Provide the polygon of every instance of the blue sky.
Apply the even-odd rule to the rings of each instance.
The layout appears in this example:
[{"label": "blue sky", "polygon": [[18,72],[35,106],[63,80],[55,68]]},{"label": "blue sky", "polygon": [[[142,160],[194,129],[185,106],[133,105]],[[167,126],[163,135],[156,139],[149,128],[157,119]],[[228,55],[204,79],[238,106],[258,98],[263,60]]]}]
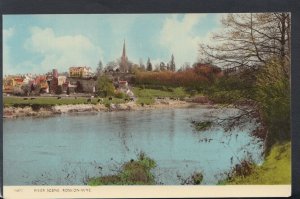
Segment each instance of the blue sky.
[{"label": "blue sky", "polygon": [[186,62],[191,63],[197,61],[198,47],[199,42],[208,42],[212,32],[217,31],[220,27],[220,14],[97,14],[90,14],[88,15],[3,15],[3,75],[12,74],[29,73],[38,74],[50,71],[52,68],[56,68],[60,71],[67,71],[69,67],[74,66],[85,65],[96,69],[99,60],[102,60],[104,66],[107,62],[115,60],[121,56],[123,41],[126,40],[126,47],[128,59],[138,64],[141,58],[145,64],[149,56],[154,65],[161,61],[168,62],[173,53],[177,69]]}]

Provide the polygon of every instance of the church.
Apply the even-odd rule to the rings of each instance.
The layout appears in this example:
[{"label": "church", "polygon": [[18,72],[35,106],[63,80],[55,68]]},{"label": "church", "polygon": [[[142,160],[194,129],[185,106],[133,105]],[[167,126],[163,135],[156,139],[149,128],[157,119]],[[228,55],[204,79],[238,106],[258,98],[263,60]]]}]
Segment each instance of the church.
[{"label": "church", "polygon": [[123,49],[120,63],[120,67],[119,68],[120,72],[124,73],[128,73],[129,68],[128,63],[128,58],[126,54],[126,50],[125,41],[124,39]]}]

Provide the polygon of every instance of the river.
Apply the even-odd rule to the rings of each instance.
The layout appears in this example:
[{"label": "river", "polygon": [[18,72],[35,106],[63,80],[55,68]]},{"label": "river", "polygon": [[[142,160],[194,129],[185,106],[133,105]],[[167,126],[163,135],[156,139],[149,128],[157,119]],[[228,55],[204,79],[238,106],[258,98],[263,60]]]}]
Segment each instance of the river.
[{"label": "river", "polygon": [[70,114],[45,118],[33,118],[3,119],[3,135],[4,143],[3,147],[4,185],[82,185],[88,177],[111,174],[115,174],[123,163],[136,158],[138,153],[143,152],[148,156],[156,161],[157,166],[153,171],[157,183],[169,185],[180,184],[184,178],[189,177],[194,171],[201,171],[204,176],[203,184],[215,184],[224,177],[224,172],[228,172],[234,165],[245,158],[250,157],[259,165],[262,161],[263,146],[261,141],[249,134],[256,126],[251,123],[228,132],[219,126],[214,126],[209,130],[202,132],[196,132],[190,122],[192,120],[203,120],[235,114],[237,110],[233,109],[218,110],[201,107],[186,108],[120,112],[109,112]]}]

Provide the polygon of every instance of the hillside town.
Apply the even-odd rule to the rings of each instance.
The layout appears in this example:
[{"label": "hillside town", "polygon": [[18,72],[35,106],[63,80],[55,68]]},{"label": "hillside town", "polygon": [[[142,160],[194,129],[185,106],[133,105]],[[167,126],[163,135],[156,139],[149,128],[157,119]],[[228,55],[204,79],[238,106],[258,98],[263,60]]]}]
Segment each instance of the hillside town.
[{"label": "hillside town", "polygon": [[19,96],[54,96],[63,94],[68,95],[76,95],[85,94],[94,95],[96,91],[97,85],[97,80],[99,76],[103,74],[107,76],[112,81],[114,85],[117,90],[126,94],[130,97],[133,97],[133,93],[129,89],[128,81],[132,76],[128,69],[128,59],[126,55],[125,44],[124,40],[123,51],[121,61],[119,65],[113,69],[107,69],[111,67],[108,66],[106,70],[96,72],[91,69],[93,68],[86,66],[75,66],[69,67],[68,72],[60,72],[55,68],[50,72],[45,73],[47,74],[39,74],[41,75],[34,74],[6,75],[3,80],[3,94],[8,96],[12,95]]},{"label": "hillside town", "polygon": [[[146,66],[142,64],[138,65],[129,61],[126,52],[125,40],[124,42],[122,52],[122,54],[118,62],[109,62],[105,68],[98,69],[95,72],[90,66],[70,66],[67,72],[61,72],[55,68],[51,71],[44,74],[35,74],[5,75],[3,81],[3,94],[7,96],[54,96],[63,95],[68,96],[72,95],[79,96],[87,96],[85,95],[94,96],[97,92],[97,80],[102,75],[106,75],[113,84],[117,93],[123,93],[133,99],[134,95],[129,85],[133,83],[135,76],[135,70],[141,70],[145,72],[153,71],[154,72],[164,72],[168,71],[172,72],[176,72],[175,68],[174,55],[171,56],[171,61],[165,65],[164,61],[152,68],[152,67],[149,57]],[[228,70],[223,70],[215,65],[195,63],[193,66],[197,74],[197,70],[208,71],[221,77],[225,73],[233,73],[232,69]],[[177,72],[185,70],[186,71],[191,69],[190,65],[179,68]],[[200,75],[202,75],[202,71]]]}]

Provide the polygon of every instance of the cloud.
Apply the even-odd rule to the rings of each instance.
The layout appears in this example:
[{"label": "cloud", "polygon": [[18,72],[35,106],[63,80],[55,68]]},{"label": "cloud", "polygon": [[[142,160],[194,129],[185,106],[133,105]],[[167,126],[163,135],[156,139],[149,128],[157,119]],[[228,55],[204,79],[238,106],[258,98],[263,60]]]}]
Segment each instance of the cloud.
[{"label": "cloud", "polygon": [[12,28],[4,29],[3,30],[3,75],[6,74],[8,74],[12,72],[10,56],[11,52],[10,53],[10,48],[8,44],[9,41],[14,34],[15,33],[15,29],[11,27]]},{"label": "cloud", "polygon": [[30,29],[31,35],[25,42],[24,46],[26,50],[36,53],[42,56],[42,61],[35,66],[39,67],[41,72],[46,72],[54,68],[59,68],[60,70],[67,71],[69,67],[73,66],[84,65],[96,68],[98,62],[102,57],[102,49],[94,45],[90,39],[85,36],[81,35],[68,35],[60,36],[56,35],[54,31],[50,28],[44,28],[34,27]]},{"label": "cloud", "polygon": [[199,43],[205,41],[206,43],[209,39],[209,34],[202,36],[197,35],[195,31],[196,28],[202,21],[207,15],[205,14],[186,14],[181,18],[176,14],[175,14],[165,20],[162,29],[160,33],[160,37],[159,41],[161,46],[169,50],[170,54],[174,54],[176,66],[177,69],[186,62],[192,63],[196,61],[198,56]]}]

